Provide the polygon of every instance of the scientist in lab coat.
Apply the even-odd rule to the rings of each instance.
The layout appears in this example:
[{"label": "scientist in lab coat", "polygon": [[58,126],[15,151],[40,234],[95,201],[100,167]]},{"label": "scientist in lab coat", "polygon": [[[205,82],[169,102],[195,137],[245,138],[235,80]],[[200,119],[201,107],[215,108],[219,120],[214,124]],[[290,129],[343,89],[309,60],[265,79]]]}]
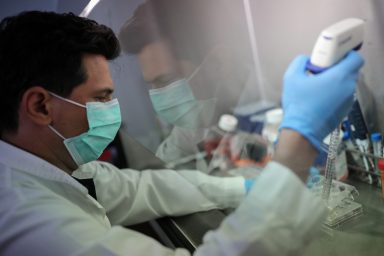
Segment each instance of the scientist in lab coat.
[{"label": "scientist in lab coat", "polygon": [[[333,68],[319,75],[309,77],[304,70],[308,57],[298,57],[288,68],[284,81],[283,104],[285,115],[274,161],[270,162],[247,194],[242,177],[221,178],[209,176],[197,171],[138,171],[130,169],[120,170],[107,163],[95,161],[117,132],[121,121],[119,102],[112,97],[113,85],[107,62],[119,55],[118,41],[110,29],[93,21],[72,15],[32,11],[4,19],[0,25],[0,136],[0,255],[190,255],[186,248],[171,249],[140,233],[121,227],[168,215],[180,215],[217,208],[237,207],[216,229],[207,233],[194,255],[294,255],[304,248],[314,236],[326,212],[321,200],[313,196],[303,183],[323,138],[337,126],[352,105],[358,71],[363,62],[360,56],[353,52]],[[83,185],[87,181],[94,184],[95,191],[89,190]]]},{"label": "scientist in lab coat", "polygon": [[[174,162],[181,158],[195,154],[201,150],[197,145],[206,139],[208,130],[211,126],[216,125],[221,115],[231,113],[238,104],[244,89],[250,69],[244,56],[240,53],[244,47],[239,43],[240,37],[232,43],[235,31],[240,30],[233,16],[226,12],[228,6],[222,5],[216,1],[205,1],[149,0],[137,7],[134,13],[121,28],[119,36],[123,50],[127,53],[137,55],[144,79],[152,87],[149,91],[149,96],[157,116],[163,121],[173,126],[171,132],[157,149],[156,155],[166,163]],[[192,163],[182,165],[182,167],[191,167],[204,170],[204,163],[198,161],[196,166]],[[216,20],[227,23],[214,26]],[[201,10],[214,10],[214,13]],[[232,5],[236,4],[231,0]]]}]

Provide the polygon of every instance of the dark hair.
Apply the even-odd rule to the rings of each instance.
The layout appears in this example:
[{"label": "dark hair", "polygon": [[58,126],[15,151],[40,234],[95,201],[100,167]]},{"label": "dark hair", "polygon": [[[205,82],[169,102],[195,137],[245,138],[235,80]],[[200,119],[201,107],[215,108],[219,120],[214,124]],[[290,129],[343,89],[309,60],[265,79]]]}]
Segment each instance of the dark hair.
[{"label": "dark hair", "polygon": [[86,81],[87,75],[82,64],[82,58],[85,53],[104,55],[109,60],[116,58],[120,53],[119,42],[111,29],[92,20],[76,16],[72,13],[60,14],[51,12],[29,11],[2,20],[0,25],[0,135],[4,130],[13,131],[18,128],[18,109],[22,95],[27,89],[33,86],[41,86],[66,98],[75,87]]},{"label": "dark hair", "polygon": [[119,38],[123,51],[129,54],[138,54],[147,45],[161,38],[166,38],[171,44],[172,50],[177,58],[182,58],[191,59],[198,58],[197,62],[201,61],[203,57],[210,49],[215,42],[211,41],[212,37],[206,37],[207,16],[201,10],[207,7],[209,1],[203,0],[147,0],[135,10],[133,16],[124,23],[119,33]]},{"label": "dark hair", "polygon": [[158,26],[159,21],[156,16],[157,16],[151,2],[145,2],[138,7],[134,12],[133,16],[126,21],[123,25],[119,33],[119,38],[123,51],[130,54],[137,54],[141,51],[143,47],[152,42],[156,41],[163,34],[159,25]]},{"label": "dark hair", "polygon": [[223,44],[229,44],[235,47],[243,47],[243,44],[247,44],[248,33],[244,24],[242,2],[229,0],[147,0],[137,8],[132,16],[123,25],[119,33],[119,38],[123,51],[129,54],[138,54],[147,45],[161,38],[166,38],[170,44],[173,53],[177,59],[187,59],[199,65],[205,57],[216,45]]}]

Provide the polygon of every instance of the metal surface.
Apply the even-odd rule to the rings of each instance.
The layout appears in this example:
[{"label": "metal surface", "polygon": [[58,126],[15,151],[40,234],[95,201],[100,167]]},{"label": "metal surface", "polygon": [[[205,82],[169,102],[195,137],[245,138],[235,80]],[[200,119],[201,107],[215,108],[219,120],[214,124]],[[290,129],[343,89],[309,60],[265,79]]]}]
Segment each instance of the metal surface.
[{"label": "metal surface", "polygon": [[222,221],[226,216],[224,212],[219,210],[211,210],[206,212],[200,212],[184,216],[169,218],[171,217],[164,218],[157,220],[158,224],[172,241],[176,247],[183,247],[187,249],[192,253],[196,248],[196,247],[202,243],[203,237],[205,233],[218,227]]},{"label": "metal surface", "polygon": [[[381,195],[381,189],[355,180],[349,180],[347,183],[356,187],[360,194],[356,199],[356,202],[360,203],[364,206],[364,211],[363,215],[344,224],[337,229],[330,230],[323,232],[307,247],[303,253],[305,255],[328,255],[383,255],[384,249],[384,201]],[[165,218],[158,220],[159,224],[165,232],[175,244],[176,247],[182,247],[187,248],[192,253],[196,247],[201,244],[204,234],[208,231],[217,228],[225,217],[231,210],[226,211],[212,210],[212,211],[197,213],[181,217],[173,218]]]},{"label": "metal surface", "polygon": [[363,215],[343,225],[337,229],[327,231],[309,245],[304,254],[310,256],[327,255],[346,255],[350,256],[359,255],[383,255],[384,251],[384,201],[382,197],[380,188],[351,179],[347,183],[356,187],[360,195],[354,200],[363,205]]}]

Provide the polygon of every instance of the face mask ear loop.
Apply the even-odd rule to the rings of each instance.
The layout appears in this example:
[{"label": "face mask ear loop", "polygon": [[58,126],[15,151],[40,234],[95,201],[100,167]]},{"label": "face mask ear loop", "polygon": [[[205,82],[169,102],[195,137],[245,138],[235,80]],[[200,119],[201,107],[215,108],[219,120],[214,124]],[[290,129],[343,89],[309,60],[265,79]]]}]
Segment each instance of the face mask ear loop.
[{"label": "face mask ear loop", "polygon": [[60,134],[57,130],[50,125],[47,126],[56,134],[61,138],[64,140],[67,139],[65,137]]},{"label": "face mask ear loop", "polygon": [[73,104],[81,107],[86,108],[86,106],[82,104],[76,102],[65,98],[58,95],[52,92],[48,92],[53,96],[56,97],[62,100]]},{"label": "face mask ear loop", "polygon": [[189,82],[198,72],[206,61],[207,61],[209,54],[208,54],[204,57],[203,61],[200,64],[193,72],[186,80]]}]

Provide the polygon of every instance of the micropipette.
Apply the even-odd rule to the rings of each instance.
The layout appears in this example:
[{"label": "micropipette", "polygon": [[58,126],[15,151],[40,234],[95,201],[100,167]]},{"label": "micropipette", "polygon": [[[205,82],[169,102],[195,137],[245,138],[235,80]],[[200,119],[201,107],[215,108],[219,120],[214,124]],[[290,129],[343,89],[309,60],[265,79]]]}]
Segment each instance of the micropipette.
[{"label": "micropipette", "polygon": [[[356,18],[348,18],[337,23],[323,30],[318,38],[312,53],[310,60],[307,65],[307,70],[314,74],[320,73],[333,65],[343,58],[348,52],[354,49],[358,50],[361,46],[363,41],[363,27],[364,21]],[[330,144],[328,149],[328,153],[325,176],[326,178],[323,188],[322,198],[326,201],[328,201],[332,184],[332,180],[335,169],[335,165],[338,145],[339,143],[339,128],[336,128],[331,134]]]},{"label": "micropipette", "polygon": [[307,69],[314,74],[322,72],[336,63],[344,57],[350,50],[357,50],[361,47],[363,40],[363,28],[364,22],[362,19],[352,18],[348,18],[337,23],[329,27],[322,31],[317,40],[311,55],[310,61],[307,65]]}]

